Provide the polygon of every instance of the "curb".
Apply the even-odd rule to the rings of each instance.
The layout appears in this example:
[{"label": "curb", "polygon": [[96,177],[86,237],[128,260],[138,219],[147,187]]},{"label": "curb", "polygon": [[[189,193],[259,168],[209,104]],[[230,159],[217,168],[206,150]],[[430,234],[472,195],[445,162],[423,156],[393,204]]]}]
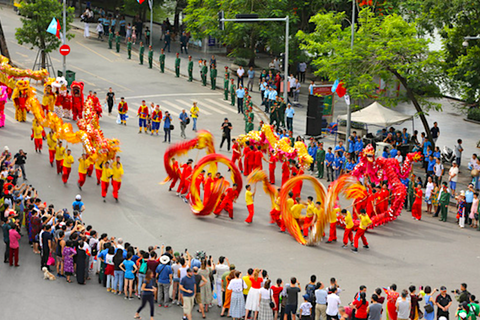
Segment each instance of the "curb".
[{"label": "curb", "polygon": [[480,121],[470,119],[466,118],[462,119],[467,122],[478,124],[480,125]]}]

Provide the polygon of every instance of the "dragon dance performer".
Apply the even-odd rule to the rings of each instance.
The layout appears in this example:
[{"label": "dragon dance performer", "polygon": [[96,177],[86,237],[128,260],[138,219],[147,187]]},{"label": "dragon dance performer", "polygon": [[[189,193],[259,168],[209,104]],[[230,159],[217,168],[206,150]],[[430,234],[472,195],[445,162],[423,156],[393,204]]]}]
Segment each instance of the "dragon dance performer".
[{"label": "dragon dance performer", "polygon": [[101,180],[103,169],[103,164],[104,162],[97,160],[95,163],[94,167],[95,169],[97,181],[97,185],[99,185],[101,184]]},{"label": "dragon dance performer", "polygon": [[151,135],[153,135],[155,132],[157,136],[158,135],[158,131],[160,127],[161,119],[162,121],[162,112],[157,104],[155,108],[151,115],[152,123]]},{"label": "dragon dance performer", "polygon": [[62,180],[65,185],[68,181],[71,171],[72,164],[74,163],[74,159],[72,155],[71,154],[71,150],[69,149],[67,149],[66,154],[64,154],[63,164],[62,162],[63,167]]},{"label": "dragon dance performer", "polygon": [[232,158],[231,160],[233,164],[237,165],[237,160],[238,162],[238,166],[240,171],[243,173],[243,166],[241,158],[241,154],[240,147],[239,143],[237,142],[235,138],[233,138],[232,141]]},{"label": "dragon dance performer", "polygon": [[269,165],[269,183],[271,184],[275,184],[275,174],[276,162],[278,161],[278,157],[272,152],[270,152],[270,156],[268,161]]},{"label": "dragon dance performer", "polygon": [[210,197],[212,185],[213,183],[212,175],[209,171],[209,173],[207,173],[207,177],[204,181],[204,196],[203,198],[204,202]]},{"label": "dragon dance performer", "polygon": [[353,253],[354,252],[358,252],[358,243],[360,238],[361,238],[365,249],[369,249],[368,243],[366,238],[365,235],[366,229],[372,224],[372,220],[370,218],[366,213],[366,210],[362,209],[360,212],[360,224],[356,232],[354,239],[354,248],[352,248]]},{"label": "dragon dance performer", "polygon": [[246,218],[245,223],[250,224],[253,222],[254,210],[254,198],[256,191],[256,184],[253,193],[251,190],[251,185],[247,185],[246,187],[245,198],[247,209],[249,213],[248,217]]},{"label": "dragon dance performer", "polygon": [[62,146],[62,141],[58,141],[56,146],[55,149],[55,159],[56,163],[57,175],[62,173],[63,169],[63,162],[65,151],[65,147]]},{"label": "dragon dance performer", "polygon": [[177,196],[180,196],[187,193],[191,182],[191,176],[193,172],[192,164],[194,160],[190,159],[182,166],[181,180],[178,188],[177,189]]},{"label": "dragon dance performer", "polygon": [[32,132],[31,139],[34,140],[35,152],[37,152],[41,153],[41,151],[43,147],[43,138],[45,137],[45,133],[43,128],[41,125],[37,123],[35,119],[32,122]]},{"label": "dragon dance performer", "polygon": [[113,171],[112,180],[112,187],[113,189],[112,194],[117,203],[118,201],[118,193],[120,189],[121,185],[122,178],[124,173],[123,165],[120,161],[120,157],[118,155],[115,162],[113,162],[112,167],[112,173]]},{"label": "dragon dance performer", "polygon": [[103,202],[106,202],[106,197],[110,183],[110,179],[112,178],[113,174],[113,172],[108,161],[107,163],[107,161],[103,163],[103,168],[101,178],[101,193],[103,198]]},{"label": "dragon dance performer", "polygon": [[[336,226],[337,221],[337,217],[336,212],[335,214],[331,214],[330,217],[329,224],[330,222],[330,229],[328,241],[326,243],[336,242],[337,241]],[[337,208],[333,211],[337,212],[340,210]]]},{"label": "dragon dance performer", "polygon": [[79,164],[78,169],[79,178],[77,184],[78,187],[81,191],[86,179],[87,173],[89,166],[93,163],[87,156],[87,154],[83,153],[81,157],[78,160]]},{"label": "dragon dance performer", "polygon": [[49,161],[52,167],[53,167],[55,159],[56,150],[57,142],[57,137],[55,133],[51,130],[50,131],[46,138],[47,140],[47,144],[49,152]]},{"label": "dragon dance performer", "polygon": [[349,240],[351,244],[353,247],[353,230],[354,224],[352,216],[350,212],[345,209],[342,209],[341,213],[344,218],[345,226],[345,228],[343,240],[343,244],[342,248],[347,248],[348,242]]},{"label": "dragon dance performer", "polygon": [[[174,172],[179,172],[179,166],[178,161],[174,160],[176,159],[174,158],[171,159],[172,163],[172,167]],[[175,187],[177,180],[178,182],[178,177],[174,177],[173,179],[172,177],[172,181],[169,187],[169,191],[170,191]]]},{"label": "dragon dance performer", "polygon": [[282,178],[281,182],[282,186],[284,185],[286,181],[290,178],[290,169],[289,165],[288,160],[284,160],[282,166]]},{"label": "dragon dance performer", "polygon": [[234,220],[233,219],[233,203],[236,202],[237,196],[238,198],[237,184],[233,184],[232,187],[229,188],[225,191],[224,196],[215,210],[214,213],[217,217],[221,215],[222,210],[225,210],[229,215],[230,219]]},{"label": "dragon dance performer", "polygon": [[[315,219],[317,215],[316,212],[317,210],[316,205],[313,201],[313,197],[312,196],[308,196],[307,201],[307,209],[305,218],[303,224],[303,233],[304,237],[307,237],[312,225],[315,223]],[[319,203],[318,201],[317,204]]]}]

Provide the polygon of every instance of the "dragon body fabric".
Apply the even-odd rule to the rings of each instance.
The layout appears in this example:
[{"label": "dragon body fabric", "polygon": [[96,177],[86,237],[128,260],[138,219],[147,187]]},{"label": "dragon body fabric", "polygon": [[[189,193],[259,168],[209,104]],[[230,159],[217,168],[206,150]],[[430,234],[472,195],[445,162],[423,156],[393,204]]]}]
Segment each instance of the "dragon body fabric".
[{"label": "dragon body fabric", "polygon": [[387,159],[382,157],[375,159],[375,150],[372,145],[367,145],[361,155],[359,162],[351,173],[352,176],[357,178],[367,178],[373,183],[378,184],[383,181],[387,181],[391,194],[391,204],[387,211],[372,217],[373,225],[378,225],[396,219],[402,210],[407,192],[406,187],[402,184],[401,179],[406,179],[409,175],[412,169],[412,163],[421,160],[420,153],[408,153],[402,166],[396,159],[392,158]]}]

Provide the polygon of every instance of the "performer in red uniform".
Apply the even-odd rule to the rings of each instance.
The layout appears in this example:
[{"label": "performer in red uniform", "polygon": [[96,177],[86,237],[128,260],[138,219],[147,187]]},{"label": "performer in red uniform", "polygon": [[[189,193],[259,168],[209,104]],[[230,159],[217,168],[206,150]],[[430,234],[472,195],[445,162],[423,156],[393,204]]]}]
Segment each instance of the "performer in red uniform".
[{"label": "performer in red uniform", "polygon": [[238,166],[239,170],[243,173],[243,166],[241,158],[241,154],[240,147],[238,143],[234,137],[232,140],[232,157],[231,161],[236,165],[237,164],[236,162],[238,161]]},{"label": "performer in red uniform", "polygon": [[73,120],[75,121],[82,118],[82,114],[84,106],[83,89],[84,87],[83,82],[72,82],[71,89],[72,87],[72,104]]},{"label": "performer in red uniform", "polygon": [[376,196],[376,191],[374,188],[370,194],[369,194],[367,199],[366,202],[366,212],[369,217],[374,217],[372,216],[376,215],[375,204]]},{"label": "performer in red uniform", "polygon": [[284,160],[282,166],[282,187],[286,181],[290,178],[290,169],[288,160]]},{"label": "performer in red uniform", "polygon": [[276,163],[278,160],[277,156],[272,152],[270,152],[269,163],[269,180],[270,184],[275,184],[275,173]]},{"label": "performer in red uniform", "polygon": [[[274,202],[274,204],[272,209],[270,212],[271,219],[270,224],[274,224],[276,223],[280,225],[279,221],[281,212],[280,209],[280,199],[281,198],[277,197]],[[279,195],[280,193],[280,188],[277,188],[277,191]]]},{"label": "performer in red uniform", "polygon": [[66,118],[70,119],[71,115],[72,106],[73,102],[73,98],[68,89],[67,92],[67,93],[63,99],[63,117]]},{"label": "performer in red uniform", "polygon": [[[204,182],[205,177],[204,179],[205,170],[200,171],[202,172],[196,177],[194,184],[195,182],[195,186],[199,192],[200,194],[200,187]],[[185,199],[190,199],[191,195],[190,188],[189,191]],[[187,202],[186,200],[185,202]]]},{"label": "performer in red uniform", "polygon": [[238,198],[237,184],[233,184],[232,187],[227,189],[224,194],[225,195],[223,199],[219,204],[213,213],[217,216],[216,217],[220,216],[221,213],[223,209],[224,210],[228,213],[230,218],[233,220],[233,203],[236,202],[237,196]]},{"label": "performer in red uniform", "polygon": [[208,178],[204,179],[204,195],[203,199],[204,203],[206,202],[209,197],[211,193],[212,184],[213,184],[212,174],[209,172],[208,174],[207,172],[207,177]]},{"label": "performer in red uniform", "polygon": [[377,198],[378,199],[379,198],[378,208],[377,213],[381,214],[382,213],[386,213],[388,209],[389,203],[389,195],[390,195],[389,191],[387,187],[387,183],[384,182]]},{"label": "performer in red uniform", "polygon": [[255,162],[255,151],[253,146],[250,146],[249,149],[250,149],[248,153],[245,156],[245,162],[246,162],[244,174],[245,176],[249,175],[254,168]]},{"label": "performer in red uniform", "polygon": [[[178,161],[174,160],[176,159],[174,158],[171,159],[172,163],[172,166],[174,171],[178,173],[179,173],[179,166]],[[173,179],[172,177],[172,181],[169,187],[169,191],[171,191],[175,186],[178,180],[178,177],[174,177]]]},{"label": "performer in red uniform", "polygon": [[258,146],[256,152],[255,150],[254,167],[253,169],[256,169],[263,170],[263,164],[262,160],[267,161],[264,156],[263,154],[260,146]]},{"label": "performer in red uniform", "polygon": [[[303,184],[303,182],[301,180],[296,182],[292,189],[293,194],[295,199],[300,196]],[[293,177],[296,177],[298,173],[294,172],[292,174]]]},{"label": "performer in red uniform", "polygon": [[180,184],[178,188],[177,189],[177,195],[179,196],[183,194],[187,193],[189,187],[191,182],[191,177],[193,170],[192,166],[193,160],[189,159],[186,164],[185,163],[182,167],[182,171]]}]

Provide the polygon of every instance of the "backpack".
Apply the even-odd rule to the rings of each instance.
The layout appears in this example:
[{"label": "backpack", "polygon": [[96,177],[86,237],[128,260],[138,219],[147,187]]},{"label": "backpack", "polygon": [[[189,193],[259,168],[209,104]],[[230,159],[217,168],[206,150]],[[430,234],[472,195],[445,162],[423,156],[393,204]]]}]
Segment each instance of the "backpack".
[{"label": "backpack", "polygon": [[315,300],[315,285],[311,284],[307,284],[306,287],[306,293],[308,296],[309,297],[308,301],[310,302],[314,302]]},{"label": "backpack", "polygon": [[79,203],[75,203],[73,206],[73,210],[76,211],[80,211],[81,209],[81,208]]},{"label": "backpack", "polygon": [[142,259],[140,263],[139,272],[140,273],[142,274],[146,274],[147,268],[147,261],[146,263],[145,259]]}]

